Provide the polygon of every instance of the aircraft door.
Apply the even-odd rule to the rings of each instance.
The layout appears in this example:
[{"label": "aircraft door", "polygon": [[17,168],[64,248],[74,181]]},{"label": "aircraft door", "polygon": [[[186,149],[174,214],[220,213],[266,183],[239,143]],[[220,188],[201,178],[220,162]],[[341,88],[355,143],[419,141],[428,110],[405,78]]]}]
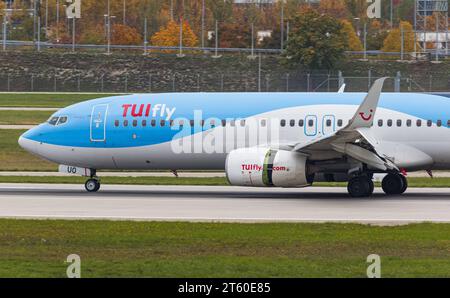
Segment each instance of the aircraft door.
[{"label": "aircraft door", "polygon": [[102,142],[106,141],[106,120],[108,108],[108,104],[103,104],[101,105],[97,105],[93,107],[91,115],[90,126],[90,141],[93,142]]},{"label": "aircraft door", "polygon": [[324,135],[328,135],[334,132],[336,123],[335,122],[335,116],[333,115],[326,115],[323,117],[322,126],[322,134]]},{"label": "aircraft door", "polygon": [[317,116],[312,115],[308,115],[307,117],[306,115],[304,127],[305,129],[305,135],[308,136],[316,136],[317,134]]}]

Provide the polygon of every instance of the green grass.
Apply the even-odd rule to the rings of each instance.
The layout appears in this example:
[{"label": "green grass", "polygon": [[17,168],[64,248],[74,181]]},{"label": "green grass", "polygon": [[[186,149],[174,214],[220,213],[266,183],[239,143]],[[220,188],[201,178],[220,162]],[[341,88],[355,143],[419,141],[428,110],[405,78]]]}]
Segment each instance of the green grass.
[{"label": "green grass", "polygon": [[378,254],[381,258],[381,277],[450,277],[450,224],[417,224],[405,226],[380,227],[352,224],[255,224],[207,223],[151,222],[67,221],[7,220],[3,218],[0,222],[0,277],[64,277],[66,270],[65,260],[69,254],[78,254],[81,258],[81,277],[365,277],[367,266],[366,259],[369,254]]},{"label": "green grass", "polygon": [[57,169],[57,165],[48,162],[30,154],[21,148],[18,144],[18,139],[20,135],[25,131],[23,130],[0,130],[0,171],[32,171],[36,170],[45,171],[53,171]]},{"label": "green grass", "polygon": [[25,93],[0,93],[0,107],[41,107],[58,108],[65,107],[72,104],[92,99],[111,96],[110,94],[99,94],[95,93],[91,94],[56,94],[51,93],[47,94]]},{"label": "green grass", "polygon": [[50,111],[0,111],[0,125],[34,125],[42,123],[46,121],[54,112]]}]

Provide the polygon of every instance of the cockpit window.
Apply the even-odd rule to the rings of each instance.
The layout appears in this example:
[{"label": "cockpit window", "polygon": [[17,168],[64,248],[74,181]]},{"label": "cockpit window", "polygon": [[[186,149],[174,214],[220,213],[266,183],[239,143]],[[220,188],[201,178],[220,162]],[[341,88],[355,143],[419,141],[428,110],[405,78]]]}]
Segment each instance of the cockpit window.
[{"label": "cockpit window", "polygon": [[60,125],[67,123],[68,119],[68,117],[66,116],[53,116],[55,117],[51,117],[47,122],[51,125],[55,126]]},{"label": "cockpit window", "polygon": [[56,125],[58,121],[59,117],[51,117],[48,121],[49,124],[52,125]]},{"label": "cockpit window", "polygon": [[58,122],[57,125],[61,125],[67,122],[68,118],[65,116],[61,117],[60,117]]}]

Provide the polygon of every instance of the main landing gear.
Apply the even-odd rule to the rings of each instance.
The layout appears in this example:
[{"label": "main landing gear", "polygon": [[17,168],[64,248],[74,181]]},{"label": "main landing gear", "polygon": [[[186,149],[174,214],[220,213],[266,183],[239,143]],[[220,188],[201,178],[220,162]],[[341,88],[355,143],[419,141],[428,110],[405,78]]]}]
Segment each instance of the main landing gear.
[{"label": "main landing gear", "polygon": [[368,197],[372,195],[374,190],[374,184],[372,180],[372,177],[366,175],[362,175],[353,178],[349,180],[347,189],[350,195],[351,196],[357,198],[364,197]]},{"label": "main landing gear", "polygon": [[101,184],[100,181],[96,175],[96,170],[91,170],[91,178],[86,181],[85,184],[85,189],[89,192],[97,192],[100,188]]},{"label": "main landing gear", "polygon": [[[347,188],[350,196],[357,198],[368,197],[372,195],[374,190],[374,184],[371,175],[360,175],[349,180]],[[382,181],[382,188],[384,192],[388,195],[398,195],[402,194],[406,191],[408,187],[408,183],[406,177],[399,173],[389,173]]]},{"label": "main landing gear", "polygon": [[382,188],[384,192],[388,195],[398,195],[402,194],[406,191],[408,187],[408,183],[406,177],[398,173],[392,174],[392,173],[385,176],[385,177],[382,181]]}]

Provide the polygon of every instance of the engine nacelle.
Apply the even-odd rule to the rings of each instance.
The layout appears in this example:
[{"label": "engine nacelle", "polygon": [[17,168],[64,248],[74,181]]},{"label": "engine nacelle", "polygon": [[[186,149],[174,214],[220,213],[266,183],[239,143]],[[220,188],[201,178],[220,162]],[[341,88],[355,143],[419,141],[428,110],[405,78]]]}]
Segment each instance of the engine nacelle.
[{"label": "engine nacelle", "polygon": [[229,153],[226,160],[226,173],[228,180],[232,185],[241,186],[270,187],[304,187],[312,184],[314,175],[308,175],[307,158],[304,154],[283,150],[275,150],[267,148],[253,148],[235,149]]}]

